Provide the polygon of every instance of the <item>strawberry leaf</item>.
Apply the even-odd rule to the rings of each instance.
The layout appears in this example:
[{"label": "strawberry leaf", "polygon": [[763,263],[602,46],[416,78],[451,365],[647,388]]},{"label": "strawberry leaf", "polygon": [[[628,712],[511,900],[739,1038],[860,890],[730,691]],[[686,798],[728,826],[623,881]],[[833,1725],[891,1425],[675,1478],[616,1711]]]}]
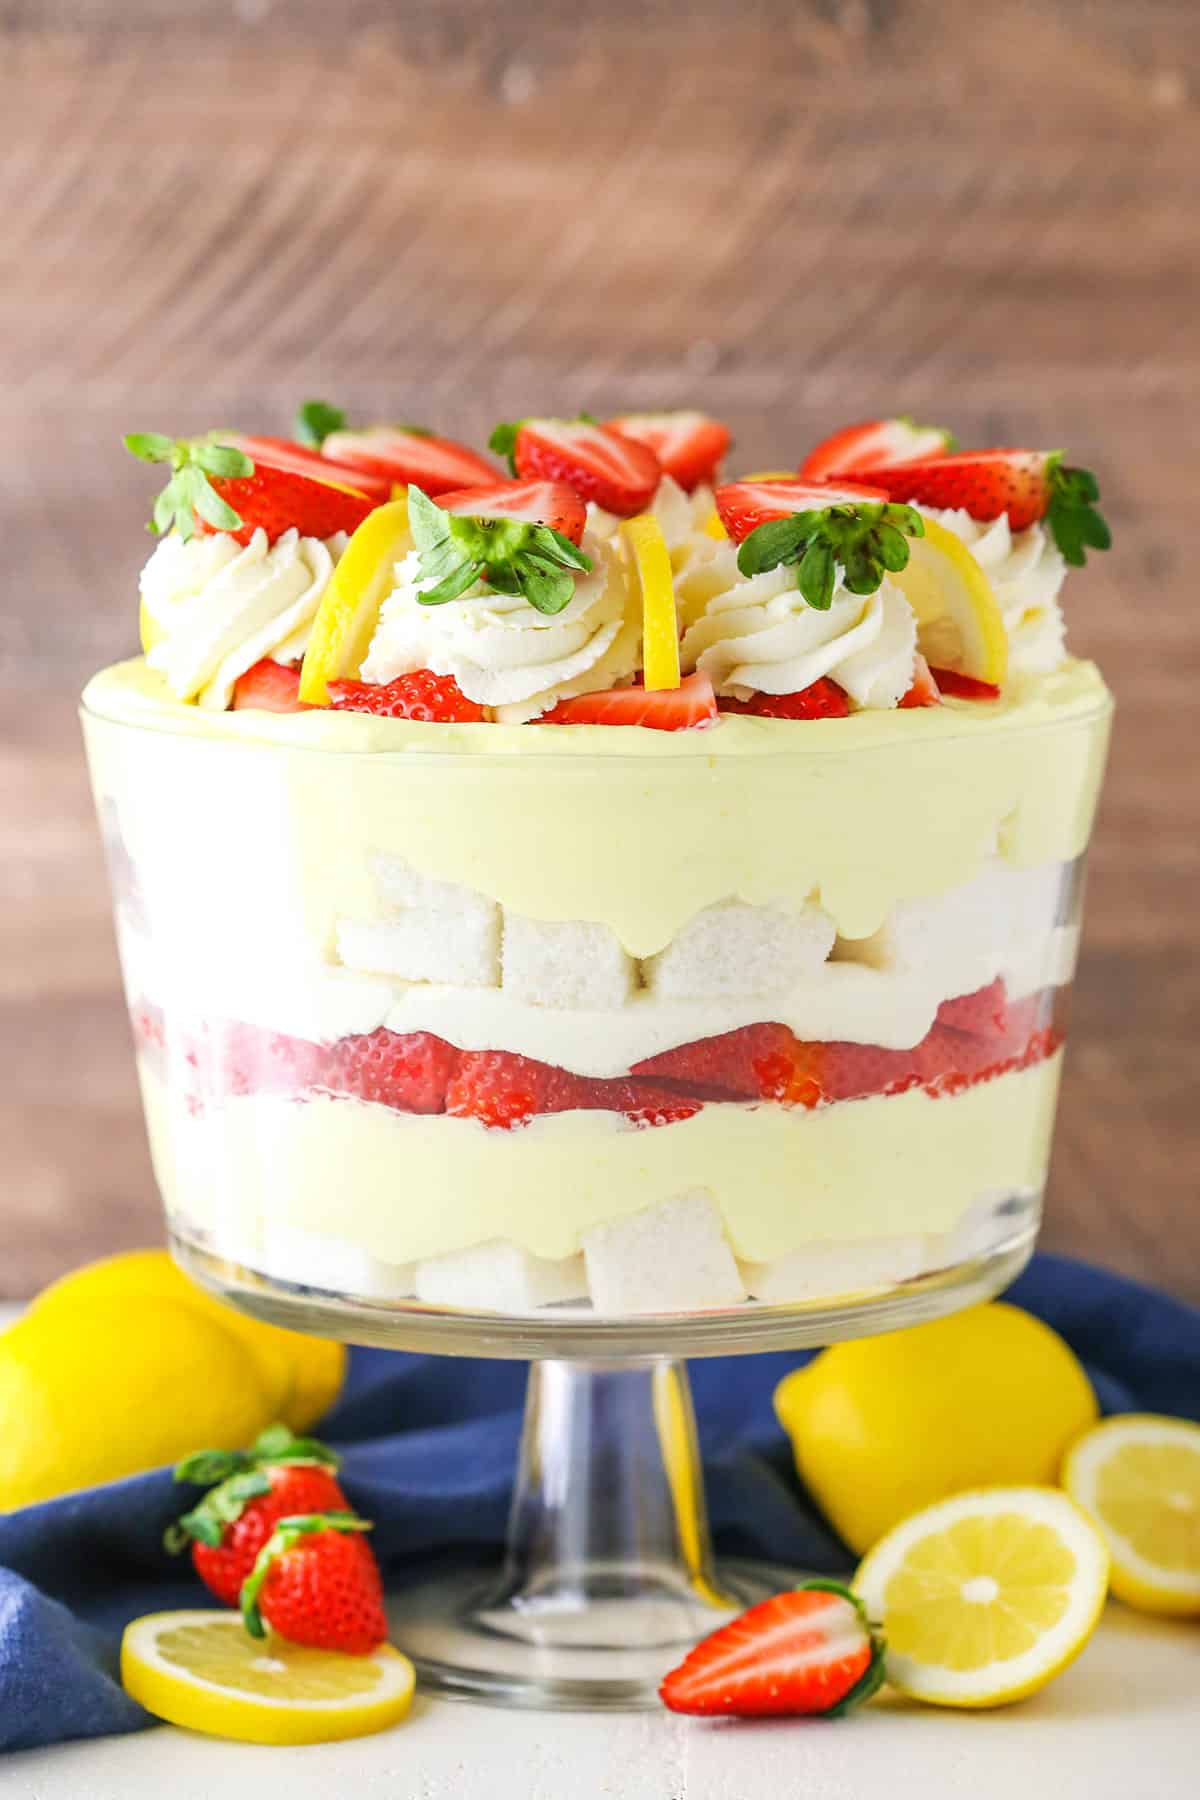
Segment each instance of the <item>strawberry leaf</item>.
[{"label": "strawberry leaf", "polygon": [[333,432],[344,429],[346,425],[346,415],[341,409],[319,400],[310,400],[301,404],[296,413],[293,427],[296,440],[306,447],[319,450],[327,436]]},{"label": "strawberry leaf", "polygon": [[1111,533],[1106,521],[1095,505],[1099,498],[1099,488],[1095,476],[1089,470],[1064,466],[1057,453],[1047,461],[1050,492],[1046,521],[1056,545],[1069,566],[1085,566],[1087,548],[1102,551],[1111,548]]},{"label": "strawberry leaf", "polygon": [[888,502],[853,502],[796,512],[782,519],[768,520],[747,535],[738,550],[737,565],[743,575],[753,576],[779,566],[797,566],[797,587],[807,604],[820,612],[830,609],[840,569],[846,590],[864,596],[877,591],[886,573],[904,569],[909,559],[908,538],[925,534],[920,516],[912,507]]},{"label": "strawberry leaf", "polygon": [[523,421],[499,423],[493,430],[489,438],[489,448],[506,458],[511,473],[516,477],[517,472],[514,455],[516,439]]},{"label": "strawberry leaf", "polygon": [[448,514],[418,488],[409,486],[409,515],[421,579],[434,583],[419,594],[421,604],[439,605],[458,598],[480,580],[495,592],[524,597],[535,610],[550,616],[568,606],[574,593],[574,572],[590,572],[592,559],[565,536],[545,525],[514,518]]},{"label": "strawberry leaf", "polygon": [[128,451],[140,460],[169,463],[172,472],[168,482],[155,501],[148,529],[157,536],[174,528],[185,543],[192,538],[196,514],[219,531],[236,531],[244,524],[240,516],[213,488],[208,477],[235,478],[252,475],[255,464],[243,451],[210,438],[194,440],[172,439],[158,433],[131,433],[122,439]]}]

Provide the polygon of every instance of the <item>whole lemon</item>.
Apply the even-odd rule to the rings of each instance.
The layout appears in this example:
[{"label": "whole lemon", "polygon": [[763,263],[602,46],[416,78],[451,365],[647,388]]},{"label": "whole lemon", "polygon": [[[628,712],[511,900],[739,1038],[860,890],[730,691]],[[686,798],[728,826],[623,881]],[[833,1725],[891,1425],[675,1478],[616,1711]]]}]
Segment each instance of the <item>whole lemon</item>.
[{"label": "whole lemon", "polygon": [[1065,1342],[1048,1326],[1015,1306],[998,1301],[902,1331],[834,1346],[782,1381],[774,1394],[777,1414],[791,1440],[798,1473],[839,1534],[855,1552],[864,1553],[893,1525],[934,1501],[961,1491],[995,1485],[1054,1485],[1066,1447],[1098,1418],[1097,1401],[1083,1367]]},{"label": "whole lemon", "polygon": [[259,1365],[237,1337],[199,1309],[161,1299],[115,1296],[35,1311],[0,1336],[0,1508],[11,1508],[171,1462],[200,1445],[232,1449],[248,1444],[275,1415],[271,1397],[261,1379]]},{"label": "whole lemon", "polygon": [[298,1433],[308,1430],[328,1410],[340,1391],[346,1367],[346,1348],[340,1343],[291,1331],[254,1319],[216,1299],[190,1279],[164,1249],[145,1249],[118,1254],[84,1266],[55,1281],[37,1297],[31,1310],[36,1312],[85,1299],[124,1296],[144,1296],[179,1301],[201,1310],[241,1340],[259,1364],[261,1381],[272,1397],[273,1416],[281,1418]]}]

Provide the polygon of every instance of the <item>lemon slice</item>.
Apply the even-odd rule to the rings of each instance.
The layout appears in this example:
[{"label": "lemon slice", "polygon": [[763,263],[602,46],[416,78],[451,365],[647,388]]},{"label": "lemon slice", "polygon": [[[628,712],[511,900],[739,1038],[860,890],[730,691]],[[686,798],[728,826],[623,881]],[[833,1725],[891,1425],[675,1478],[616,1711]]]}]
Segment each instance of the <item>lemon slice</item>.
[{"label": "lemon slice", "polygon": [[904,570],[889,573],[889,578],[905,595],[918,620],[918,648],[933,668],[947,669],[1000,687],[1007,673],[1008,641],[1002,615],[985,573],[969,549],[955,535],[935,520],[923,515],[924,537],[909,539],[910,560]]},{"label": "lemon slice", "polygon": [[302,667],[299,694],[301,700],[320,706],[329,703],[328,681],[357,675],[377,624],[380,608],[392,585],[395,562],[411,548],[406,498],[398,498],[373,510],[354,533],[327,586],[314,620]]},{"label": "lemon slice", "polygon": [[644,683],[647,690],[676,689],[680,684],[679,635],[670,555],[660,526],[652,514],[640,514],[623,522],[621,530],[633,556],[638,573],[643,606]]},{"label": "lemon slice", "polygon": [[1104,1604],[1108,1575],[1108,1554],[1099,1532],[1071,1499],[1050,1487],[993,1488],[956,1495],[919,1512],[894,1528],[866,1555],[853,1585],[887,1638],[888,1679],[902,1692],[931,1703],[964,1708],[994,1707],[1036,1692],[1073,1660],[1092,1634]]},{"label": "lemon slice", "polygon": [[299,1745],[367,1735],[394,1725],[409,1711],[416,1675],[408,1659],[387,1645],[364,1657],[293,1645],[273,1635],[264,1641],[249,1636],[238,1615],[197,1610],[148,1614],[132,1622],[123,1633],[120,1676],[127,1692],[152,1714],[171,1723],[218,1737],[277,1745]]},{"label": "lemon slice", "polygon": [[1112,1559],[1112,1589],[1127,1604],[1152,1613],[1200,1615],[1200,1425],[1157,1415],[1133,1414],[1114,1417],[1094,1427],[1073,1446],[1065,1461],[1062,1480],[1070,1495],[1094,1517],[1107,1541]]}]

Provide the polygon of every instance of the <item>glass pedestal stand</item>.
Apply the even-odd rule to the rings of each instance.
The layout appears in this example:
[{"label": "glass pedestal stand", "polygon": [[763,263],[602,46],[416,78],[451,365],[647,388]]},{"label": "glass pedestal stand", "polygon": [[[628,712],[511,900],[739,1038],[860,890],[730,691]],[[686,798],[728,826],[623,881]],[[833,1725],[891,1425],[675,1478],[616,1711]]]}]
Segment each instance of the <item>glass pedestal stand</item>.
[{"label": "glass pedestal stand", "polygon": [[393,1349],[529,1358],[532,1362],[506,1554],[501,1569],[456,1564],[397,1594],[389,1607],[393,1640],[413,1658],[425,1686],[453,1695],[537,1708],[627,1709],[656,1704],[657,1684],[693,1643],[754,1601],[794,1584],[800,1572],[759,1564],[713,1561],[687,1373],[679,1357],[819,1346],[919,1322],[993,1296],[1016,1276],[1032,1251],[1034,1227],[1030,1220],[1013,1240],[953,1269],[832,1305],[772,1307],[752,1304],[702,1314],[603,1319],[580,1307],[549,1308],[527,1316],[473,1315],[404,1302],[358,1299],[272,1280],[175,1235],[172,1250],[186,1271],[241,1309],[280,1325]]}]

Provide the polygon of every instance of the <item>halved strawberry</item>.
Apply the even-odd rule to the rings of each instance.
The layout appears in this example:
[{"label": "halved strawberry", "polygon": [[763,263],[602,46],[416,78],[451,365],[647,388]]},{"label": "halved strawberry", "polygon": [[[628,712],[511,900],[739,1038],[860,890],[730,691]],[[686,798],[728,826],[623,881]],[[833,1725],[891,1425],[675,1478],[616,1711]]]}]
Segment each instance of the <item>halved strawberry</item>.
[{"label": "halved strawberry", "polygon": [[731,437],[729,429],[716,420],[695,410],[625,415],[605,421],[605,428],[646,445],[654,452],[663,471],[672,477],[680,487],[690,492],[702,482],[713,482],[719,464],[729,448]]},{"label": "halved strawberry", "polygon": [[918,652],[915,657],[913,681],[909,689],[899,702],[900,708],[917,708],[941,705],[941,696],[938,685],[925,658]]},{"label": "halved strawberry", "polygon": [[493,477],[488,484],[443,493],[437,500],[442,510],[459,516],[517,520],[547,526],[579,545],[586,523],[586,504],[579,492],[565,481],[537,480],[497,482]]},{"label": "halved strawberry", "polygon": [[944,428],[921,426],[905,415],[894,418],[864,422],[846,427],[823,440],[811,450],[800,465],[799,474],[808,480],[825,480],[851,469],[863,474],[877,466],[919,459],[927,461],[945,455],[954,448],[954,435]]},{"label": "halved strawberry", "polygon": [[822,1082],[827,1098],[837,1101],[903,1093],[922,1084],[922,1066],[917,1047],[899,1050],[845,1041],[830,1041],[823,1045]]},{"label": "halved strawberry", "polygon": [[494,465],[470,448],[454,440],[442,438],[415,427],[400,425],[378,425],[360,431],[334,430],[323,439],[320,455],[328,461],[386,484],[385,498],[390,498],[393,488],[415,485],[432,498],[466,488],[495,484],[500,474]]},{"label": "halved strawberry", "polygon": [[[964,452],[933,459],[915,460],[861,471],[893,499],[939,509],[961,509],[982,522],[1007,514],[1011,529],[1018,532],[1045,517],[1065,561],[1078,566],[1086,562],[1086,549],[1106,550],[1112,541],[1109,527],[1094,505],[1100,494],[1092,472],[1064,465],[1062,452],[997,448]],[[858,471],[847,471],[847,480],[857,479]]]},{"label": "halved strawberry", "polygon": [[255,462],[252,474],[234,477],[212,476],[210,486],[239,519],[235,526],[211,522],[197,513],[196,528],[205,532],[226,531],[241,544],[248,544],[256,529],[262,528],[271,542],[293,526],[304,536],[326,538],[341,530],[351,535],[374,508],[375,501],[364,495],[332,484],[333,470],[325,481],[263,462]]},{"label": "halved strawberry", "polygon": [[396,1033],[381,1027],[368,1034],[355,1035],[338,1040],[327,1050],[317,1085],[334,1093],[350,1095],[409,1113],[432,1114],[443,1112],[447,1088],[459,1060],[458,1050],[430,1032]]},{"label": "halved strawberry", "polygon": [[814,1580],[756,1605],[700,1642],[660,1685],[659,1696],[671,1711],[703,1716],[841,1715],[872,1697],[885,1680],[884,1645],[872,1631],[861,1603],[849,1589],[833,1581]]},{"label": "halved strawberry", "polygon": [[648,691],[640,686],[589,693],[561,701],[532,724],[596,724],[610,726],[641,726],[649,729],[671,731],[710,726],[718,717],[717,701],[708,675],[698,672],[681,682],[678,688]]},{"label": "halved strawberry", "polygon": [[993,700],[1000,698],[1001,690],[998,685],[963,674],[957,671],[938,668],[929,671],[941,695],[977,700]]},{"label": "halved strawberry", "polygon": [[328,686],[331,709],[369,713],[381,717],[410,719],[427,722],[463,723],[483,721],[486,717],[484,708],[465,697],[452,675],[439,676],[427,668],[401,675],[389,682],[378,684],[349,679],[331,681]]},{"label": "halved strawberry", "polygon": [[851,710],[845,690],[829,678],[823,677],[797,693],[779,695],[757,692],[746,702],[724,697],[718,697],[719,711],[778,719],[807,720],[847,716]]},{"label": "halved strawberry", "polygon": [[591,421],[535,418],[497,426],[488,442],[493,450],[508,457],[514,474],[530,479],[567,482],[585,499],[618,516],[631,516],[645,509],[657,489],[663,472],[657,456],[647,444]]},{"label": "halved strawberry", "polygon": [[608,1079],[589,1078],[513,1053],[502,1051],[464,1052],[447,1090],[445,1111],[450,1115],[475,1118],[488,1126],[507,1129],[524,1124],[536,1116],[575,1110],[600,1110],[620,1112],[639,1124],[662,1125],[686,1119],[699,1110],[699,1102],[659,1083],[627,1077]]},{"label": "halved strawberry", "polygon": [[336,469],[330,469],[319,452],[287,439],[271,436],[235,433],[222,440],[244,451],[256,465],[264,464],[326,483],[334,482],[358,490],[379,505],[392,498],[391,483],[387,478],[362,469],[340,476]]},{"label": "halved strawberry", "polygon": [[171,438],[159,433],[134,433],[124,436],[125,447],[140,460],[168,465],[172,473],[154,505],[150,529],[158,535],[173,529],[186,542],[196,531],[226,533],[245,545],[260,527],[271,541],[293,526],[305,535],[327,537],[339,531],[353,532],[375,505],[374,500],[358,490],[332,484],[335,477],[327,465],[295,445],[285,445],[287,467],[268,461],[269,453],[256,459],[236,441],[221,441],[214,435],[188,440]]},{"label": "halved strawberry", "polygon": [[740,543],[762,524],[803,512],[861,500],[876,501],[887,499],[887,494],[880,488],[841,480],[829,484],[806,481],[773,479],[732,483],[719,487],[714,496],[718,514],[730,538]]},{"label": "halved strawberry", "polygon": [[252,708],[275,713],[291,713],[311,709],[299,699],[300,670],[265,657],[248,669],[235,683],[232,702],[232,710]]},{"label": "halved strawberry", "polygon": [[699,1089],[705,1095],[722,1094],[745,1098],[767,1099],[814,1108],[824,1097],[822,1082],[824,1046],[798,1040],[789,1028],[779,1023],[760,1023],[674,1048],[634,1065],[633,1075],[677,1082],[688,1089]]}]

